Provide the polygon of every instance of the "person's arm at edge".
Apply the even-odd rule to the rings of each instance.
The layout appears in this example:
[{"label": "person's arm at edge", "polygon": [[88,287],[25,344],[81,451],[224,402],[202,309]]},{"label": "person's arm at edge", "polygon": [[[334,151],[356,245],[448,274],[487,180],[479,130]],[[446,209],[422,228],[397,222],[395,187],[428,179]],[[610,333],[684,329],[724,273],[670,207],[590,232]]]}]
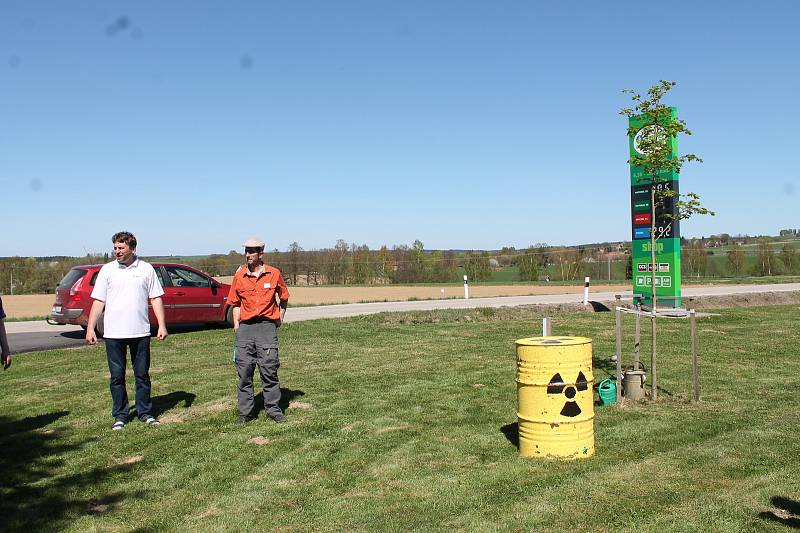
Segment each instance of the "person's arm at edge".
[{"label": "person's arm at edge", "polygon": [[104,301],[95,299],[92,304],[89,315],[85,339],[88,344],[93,345],[97,343],[97,338],[95,328],[98,318],[104,309],[105,305]]},{"label": "person's arm at edge", "polygon": [[157,337],[159,340],[163,340],[169,335],[166,327],[164,307],[162,297],[151,298],[151,302],[154,314],[158,323],[158,328]]},{"label": "person's arm at edge", "polygon": [[240,318],[240,306],[238,305],[234,307],[233,308],[233,313],[232,311],[233,319],[233,325],[234,331],[237,331],[239,326]]},{"label": "person's arm at edge", "polygon": [[235,333],[238,329],[240,320],[240,314],[241,310],[240,308],[241,302],[236,291],[238,290],[238,276],[239,270],[243,267],[239,267],[234,275],[228,295],[228,304],[232,306],[233,328]]},{"label": "person's arm at edge", "polygon": [[11,366],[12,358],[8,342],[7,333],[5,327],[5,323],[4,319],[0,319],[0,350],[2,354],[2,363],[4,370]]},{"label": "person's arm at edge", "polygon": [[280,311],[280,322],[283,323],[289,299],[289,292],[282,274],[279,274],[278,287],[276,294],[278,295]]}]

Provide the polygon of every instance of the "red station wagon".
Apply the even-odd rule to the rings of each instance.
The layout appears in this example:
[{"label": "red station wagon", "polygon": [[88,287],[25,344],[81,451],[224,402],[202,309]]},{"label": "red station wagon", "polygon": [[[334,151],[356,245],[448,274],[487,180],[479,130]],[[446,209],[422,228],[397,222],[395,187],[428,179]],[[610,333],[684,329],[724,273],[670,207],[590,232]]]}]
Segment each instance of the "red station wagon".
[{"label": "red station wagon", "polygon": [[[226,323],[232,326],[232,309],[226,304],[230,285],[219,282],[207,274],[187,265],[167,263],[151,263],[164,289],[163,299],[167,327],[178,324],[217,323]],[[69,324],[87,327],[89,314],[93,302],[91,295],[97,276],[102,265],[85,265],[73,267],[60,282],[56,289],[56,300],[47,321],[54,324]],[[103,318],[101,314],[96,328],[99,335],[103,334]],[[151,325],[157,325],[151,306],[148,313]]]}]

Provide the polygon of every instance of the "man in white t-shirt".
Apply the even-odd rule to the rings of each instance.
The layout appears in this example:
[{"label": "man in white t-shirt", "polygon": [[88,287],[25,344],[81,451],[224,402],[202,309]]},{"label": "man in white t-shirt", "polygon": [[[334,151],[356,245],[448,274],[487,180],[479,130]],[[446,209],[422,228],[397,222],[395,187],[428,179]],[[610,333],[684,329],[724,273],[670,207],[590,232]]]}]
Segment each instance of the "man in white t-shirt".
[{"label": "man in white t-shirt", "polygon": [[130,415],[125,380],[126,352],[130,351],[136,386],[135,402],[138,418],[147,425],[157,426],[160,422],[152,415],[151,384],[149,375],[150,357],[150,325],[148,315],[148,301],[150,301],[158,324],[157,338],[162,341],[167,335],[162,297],[164,291],[152,266],[135,255],[137,240],[132,233],[124,231],[115,234],[112,238],[115,260],[103,266],[99,272],[91,296],[94,300],[89,316],[86,335],[86,342],[92,345],[97,343],[95,327],[100,314],[104,312],[104,336],[110,375],[110,386],[112,401],[113,430],[122,430]]}]

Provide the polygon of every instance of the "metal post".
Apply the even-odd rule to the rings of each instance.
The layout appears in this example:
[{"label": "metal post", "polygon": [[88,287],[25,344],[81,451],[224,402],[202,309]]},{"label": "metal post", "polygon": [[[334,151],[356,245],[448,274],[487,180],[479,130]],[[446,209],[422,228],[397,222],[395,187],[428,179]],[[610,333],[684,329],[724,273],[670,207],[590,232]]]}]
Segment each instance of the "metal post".
[{"label": "metal post", "polygon": [[463,276],[464,284],[464,297],[465,299],[469,299],[468,277],[467,275],[466,275]]},{"label": "metal post", "polygon": [[552,332],[551,323],[551,318],[549,317],[544,317],[542,320],[542,335],[545,336],[551,336]]},{"label": "metal post", "polygon": [[621,358],[622,347],[621,330],[621,322],[622,312],[618,306],[616,309],[616,399],[619,404],[621,400],[622,385],[621,380],[622,369]]},{"label": "metal post", "polygon": [[692,372],[692,379],[693,401],[697,402],[700,398],[700,388],[699,371],[697,353],[697,340],[696,317],[696,313],[694,309],[690,309],[689,311],[691,338]]}]

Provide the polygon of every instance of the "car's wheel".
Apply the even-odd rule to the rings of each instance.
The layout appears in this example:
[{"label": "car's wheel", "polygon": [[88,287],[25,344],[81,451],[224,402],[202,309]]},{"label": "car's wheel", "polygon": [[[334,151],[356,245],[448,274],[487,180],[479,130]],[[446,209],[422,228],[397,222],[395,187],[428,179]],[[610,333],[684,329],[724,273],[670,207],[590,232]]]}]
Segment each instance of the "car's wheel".
[{"label": "car's wheel", "polygon": [[101,313],[99,316],[95,325],[95,331],[98,338],[103,337],[104,333],[104,313]]},{"label": "car's wheel", "polygon": [[227,311],[226,312],[226,317],[225,322],[229,327],[233,327],[233,307],[228,307]]}]

